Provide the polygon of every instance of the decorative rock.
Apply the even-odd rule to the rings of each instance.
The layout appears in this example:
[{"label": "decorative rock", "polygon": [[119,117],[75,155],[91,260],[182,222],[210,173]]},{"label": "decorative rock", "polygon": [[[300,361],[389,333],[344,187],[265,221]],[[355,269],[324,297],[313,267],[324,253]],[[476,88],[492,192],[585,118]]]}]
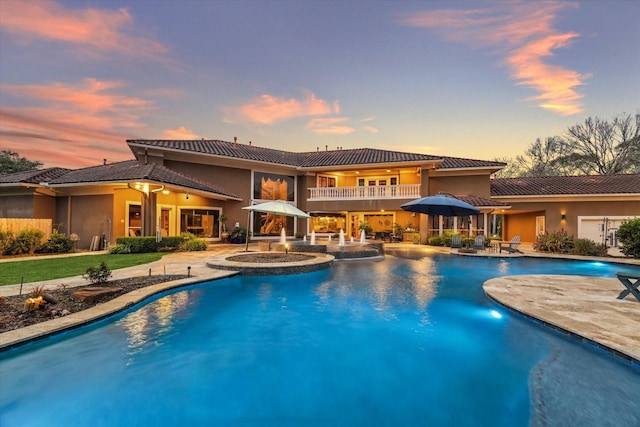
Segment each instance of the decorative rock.
[{"label": "decorative rock", "polygon": [[57,304],[58,302],[58,300],[56,298],[49,294],[44,294],[42,297],[45,301],[53,305]]},{"label": "decorative rock", "polygon": [[114,287],[89,287],[85,288],[81,288],[73,293],[73,297],[78,300],[89,303],[93,303],[103,297],[118,293],[122,291],[122,288]]}]

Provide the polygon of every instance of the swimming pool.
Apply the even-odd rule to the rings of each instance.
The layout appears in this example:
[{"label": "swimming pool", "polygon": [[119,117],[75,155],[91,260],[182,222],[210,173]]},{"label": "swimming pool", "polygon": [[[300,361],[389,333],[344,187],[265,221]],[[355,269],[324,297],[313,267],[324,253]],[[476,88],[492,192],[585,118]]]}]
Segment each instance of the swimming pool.
[{"label": "swimming pool", "polygon": [[530,273],[573,274],[612,277],[620,266],[561,260],[471,258],[435,255],[413,259],[390,255],[382,262],[338,263],[328,270],[294,276],[236,277],[197,285],[159,296],[149,303],[101,322],[0,354],[0,425],[7,426],[76,425],[83,426],[146,425],[367,426],[539,426],[548,425],[639,426],[640,409],[630,403],[640,392],[640,367],[506,311],[486,298],[480,285],[490,277]]}]

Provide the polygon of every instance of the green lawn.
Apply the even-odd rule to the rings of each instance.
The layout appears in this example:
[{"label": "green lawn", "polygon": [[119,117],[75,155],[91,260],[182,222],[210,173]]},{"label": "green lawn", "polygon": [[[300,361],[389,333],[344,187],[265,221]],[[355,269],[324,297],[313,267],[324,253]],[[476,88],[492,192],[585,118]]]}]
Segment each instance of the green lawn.
[{"label": "green lawn", "polygon": [[102,261],[106,262],[108,269],[113,270],[157,261],[167,254],[166,252],[156,252],[154,253],[130,254],[105,254],[76,256],[70,257],[62,255],[58,258],[38,259],[23,261],[0,262],[0,285],[20,284],[22,279],[25,283],[76,276],[84,274],[89,266],[98,267]]}]

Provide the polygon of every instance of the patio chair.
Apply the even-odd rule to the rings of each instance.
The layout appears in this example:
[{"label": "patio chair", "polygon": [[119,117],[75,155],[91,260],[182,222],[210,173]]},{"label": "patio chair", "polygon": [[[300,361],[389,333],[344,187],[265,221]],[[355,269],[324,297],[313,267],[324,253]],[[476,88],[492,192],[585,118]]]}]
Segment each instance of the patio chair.
[{"label": "patio chair", "polygon": [[462,240],[460,235],[458,234],[453,234],[451,240],[451,248],[462,248]]},{"label": "patio chair", "polygon": [[509,253],[515,253],[513,252],[522,253],[518,248],[520,244],[520,236],[518,235],[512,238],[510,242],[501,242],[499,248],[500,254],[503,250],[503,249]]},{"label": "patio chair", "polygon": [[485,239],[483,235],[478,235],[480,236],[476,236],[476,237],[473,244],[472,245],[472,249],[478,250],[482,251],[485,250]]}]

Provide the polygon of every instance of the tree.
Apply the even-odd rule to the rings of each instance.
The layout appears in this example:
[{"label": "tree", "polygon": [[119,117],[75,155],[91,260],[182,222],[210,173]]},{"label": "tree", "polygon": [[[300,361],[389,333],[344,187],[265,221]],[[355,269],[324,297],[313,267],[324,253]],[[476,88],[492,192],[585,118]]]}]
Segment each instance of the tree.
[{"label": "tree", "polygon": [[569,127],[565,136],[557,136],[538,139],[528,147],[524,155],[519,155],[514,159],[502,158],[493,160],[505,162],[509,165],[497,173],[495,177],[551,176],[560,175],[564,176],[575,175],[640,173],[640,112],[634,115],[622,114],[609,121],[589,117],[582,123]]},{"label": "tree", "polygon": [[622,245],[621,250],[623,254],[636,258],[640,258],[640,218],[636,218],[631,220],[623,222],[618,229],[617,236]]},{"label": "tree", "polygon": [[524,155],[519,155],[514,158],[494,158],[491,160],[507,163],[507,166],[494,175],[498,178],[520,177],[565,175],[570,174],[566,167],[561,163],[561,155],[564,142],[561,137],[556,136],[552,137],[548,137],[543,140],[539,138],[529,146]]},{"label": "tree", "polygon": [[527,149],[524,156],[517,156],[516,161],[521,172],[520,176],[546,176],[567,175],[571,174],[562,160],[562,155],[565,143],[561,137],[555,136],[553,137],[548,137],[543,140],[539,138]]},{"label": "tree", "polygon": [[521,170],[517,162],[513,158],[507,157],[495,157],[490,159],[492,161],[506,163],[505,167],[494,173],[494,178],[510,178],[524,176],[524,171]]},{"label": "tree", "polygon": [[0,153],[0,175],[13,174],[11,173],[39,170],[43,163],[39,161],[31,161],[24,157],[20,157],[17,152],[6,150],[2,150]]},{"label": "tree", "polygon": [[629,114],[621,114],[610,121],[589,117],[582,123],[569,128],[563,145],[559,160],[562,165],[575,173],[587,175],[594,174],[605,175],[609,174],[632,173],[638,171],[640,156],[640,113],[636,113],[634,117]]}]

